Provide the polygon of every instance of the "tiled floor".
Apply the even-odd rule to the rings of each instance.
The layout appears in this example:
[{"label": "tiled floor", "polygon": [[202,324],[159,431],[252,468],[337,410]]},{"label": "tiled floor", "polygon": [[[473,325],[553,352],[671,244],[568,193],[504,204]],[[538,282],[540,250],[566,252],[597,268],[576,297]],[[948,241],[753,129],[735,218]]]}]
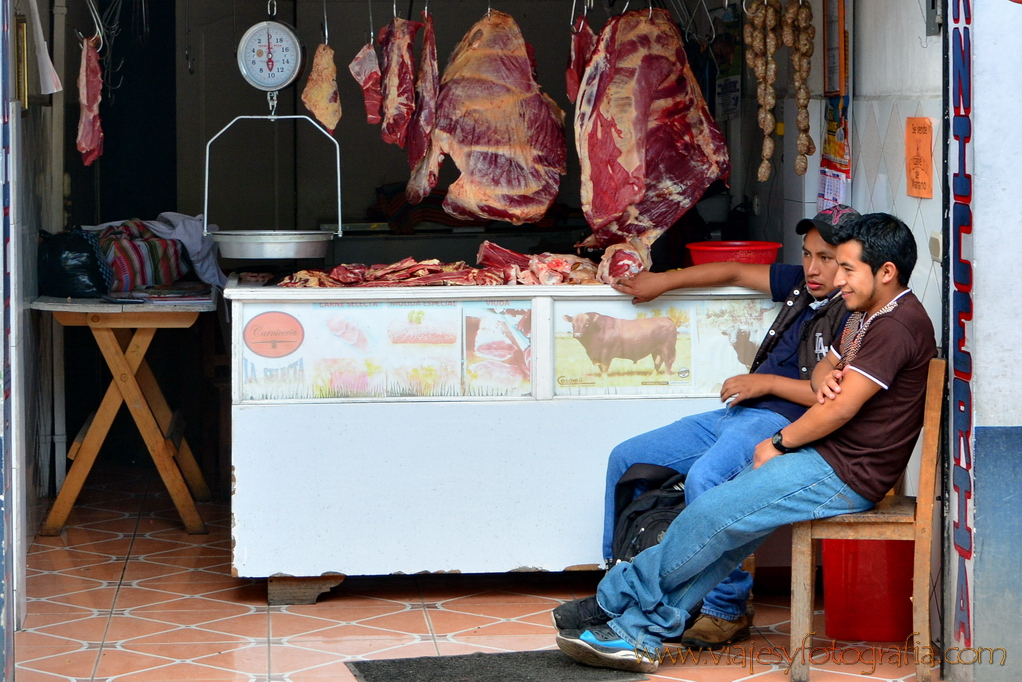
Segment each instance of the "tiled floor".
[{"label": "tiled floor", "polygon": [[[266,606],[266,581],[231,577],[229,506],[225,503],[199,504],[211,532],[206,536],[187,536],[161,484],[146,471],[108,469],[94,472],[60,537],[38,538],[31,548],[28,567],[29,607],[23,630],[16,634],[17,682],[188,681],[302,682],[355,680],[344,664],[345,660],[446,655],[556,648],[549,611],[563,600],[593,594],[598,574],[573,574],[439,575],[350,578],[311,606]],[[757,599],[754,639],[714,659],[705,653],[698,662],[666,663],[652,679],[712,682],[789,680],[787,673],[766,654],[749,664],[748,648],[786,647],[789,612],[786,599]],[[813,682],[915,680],[910,656],[904,666],[885,662],[868,675],[871,666],[856,662],[855,645],[838,642],[830,658],[848,663],[825,663],[814,669]]]}]

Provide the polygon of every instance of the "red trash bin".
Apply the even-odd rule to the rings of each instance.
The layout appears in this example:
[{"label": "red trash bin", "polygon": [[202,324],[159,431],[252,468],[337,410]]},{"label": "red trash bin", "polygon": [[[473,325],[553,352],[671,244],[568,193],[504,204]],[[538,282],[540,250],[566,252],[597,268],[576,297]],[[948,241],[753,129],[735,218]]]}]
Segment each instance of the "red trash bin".
[{"label": "red trash bin", "polygon": [[822,553],[826,636],[831,639],[850,641],[903,641],[912,633],[912,585],[914,540],[844,540],[824,539],[822,543]]}]

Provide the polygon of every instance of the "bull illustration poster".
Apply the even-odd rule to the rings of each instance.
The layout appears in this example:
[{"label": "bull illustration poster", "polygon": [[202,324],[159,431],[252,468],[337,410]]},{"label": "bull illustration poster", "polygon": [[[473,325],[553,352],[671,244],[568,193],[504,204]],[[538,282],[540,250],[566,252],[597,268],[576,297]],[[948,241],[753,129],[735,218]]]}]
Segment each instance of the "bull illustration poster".
[{"label": "bull illustration poster", "polygon": [[764,299],[692,299],[663,297],[650,303],[633,306],[629,301],[556,301],[554,308],[554,366],[556,395],[649,395],[664,394],[702,396],[717,396],[723,381],[730,376],[746,372],[758,346],[776,312],[776,304]]}]

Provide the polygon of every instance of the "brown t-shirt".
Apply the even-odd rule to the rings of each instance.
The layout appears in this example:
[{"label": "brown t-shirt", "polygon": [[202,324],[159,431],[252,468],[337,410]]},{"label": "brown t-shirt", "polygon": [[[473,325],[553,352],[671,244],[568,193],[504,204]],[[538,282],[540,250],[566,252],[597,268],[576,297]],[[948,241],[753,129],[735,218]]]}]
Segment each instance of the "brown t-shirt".
[{"label": "brown t-shirt", "polygon": [[[916,297],[909,291],[900,296],[896,309],[875,319],[867,329],[858,352],[846,369],[857,371],[880,385],[881,389],[865,403],[851,420],[814,446],[844,482],[861,495],[875,502],[881,500],[894,484],[905,468],[922,425],[929,360],[937,354],[931,321]],[[832,350],[832,357],[838,353],[836,345]]]}]

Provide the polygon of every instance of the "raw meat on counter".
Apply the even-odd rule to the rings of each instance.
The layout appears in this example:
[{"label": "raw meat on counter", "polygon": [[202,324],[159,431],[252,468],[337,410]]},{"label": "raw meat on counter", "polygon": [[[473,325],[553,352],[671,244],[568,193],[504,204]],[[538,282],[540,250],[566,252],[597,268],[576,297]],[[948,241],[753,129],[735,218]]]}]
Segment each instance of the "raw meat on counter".
[{"label": "raw meat on counter", "polygon": [[566,73],[566,83],[568,100],[573,103],[576,101],[580,85],[587,65],[596,43],[597,37],[590,27],[584,15],[579,15],[572,29],[573,33],[571,43],[569,63]]},{"label": "raw meat on counter", "polygon": [[574,255],[545,253],[531,256],[517,253],[484,240],[477,254],[477,264],[485,267],[510,269],[509,283],[529,285],[586,284],[597,284],[597,265],[589,259]]},{"label": "raw meat on counter", "polygon": [[534,78],[530,50],[513,18],[493,9],[470,29],[453,53],[441,80],[437,109],[437,120],[426,156],[415,166],[405,194],[413,205],[423,199],[435,185],[443,156],[450,155],[462,173],[450,187],[443,205],[448,214],[460,218],[490,218],[518,224],[538,221],[547,211],[558,192],[559,176],[566,172],[566,145],[563,123],[564,114],[549,96],[541,92]]},{"label": "raw meat on counter", "polygon": [[423,43],[415,89],[415,108],[407,135],[407,148],[409,165],[413,169],[426,155],[429,144],[429,140],[436,122],[436,109],[439,90],[439,76],[435,37],[432,16],[425,9],[422,14],[424,27]]},{"label": "raw meat on counter", "polygon": [[421,23],[395,16],[388,25],[381,29],[378,39],[383,51],[382,78],[382,87],[383,99],[382,103],[383,121],[381,134],[384,141],[404,148],[408,129],[415,107],[414,84],[414,62],[413,45],[416,32],[422,27]]},{"label": "raw meat on counter", "polygon": [[[730,166],[725,138],[713,121],[685,55],[682,36],[666,10],[655,8],[628,12],[611,18],[602,30],[580,86],[575,117],[575,136],[581,164],[581,191],[583,210],[594,232],[578,246],[603,248],[635,238],[647,248],[697,201],[714,180],[728,177]],[[632,255],[642,261],[642,254],[637,251]]]},{"label": "raw meat on counter", "polygon": [[302,93],[302,101],[309,110],[324,126],[331,135],[342,115],[341,105],[336,82],[336,67],[334,61],[334,51],[327,44],[319,44],[315,54],[313,64],[306,86]]},{"label": "raw meat on counter", "polygon": [[82,42],[82,54],[77,84],[79,89],[80,115],[76,145],[78,150],[82,153],[84,166],[90,166],[103,152],[104,137],[99,112],[103,83],[98,53],[95,44],[96,39],[87,39]]},{"label": "raw meat on counter", "polygon": [[380,112],[382,100],[381,80],[382,76],[377,55],[372,41],[369,41],[359,52],[349,66],[349,70],[362,89],[368,124],[376,124],[381,122]]}]

